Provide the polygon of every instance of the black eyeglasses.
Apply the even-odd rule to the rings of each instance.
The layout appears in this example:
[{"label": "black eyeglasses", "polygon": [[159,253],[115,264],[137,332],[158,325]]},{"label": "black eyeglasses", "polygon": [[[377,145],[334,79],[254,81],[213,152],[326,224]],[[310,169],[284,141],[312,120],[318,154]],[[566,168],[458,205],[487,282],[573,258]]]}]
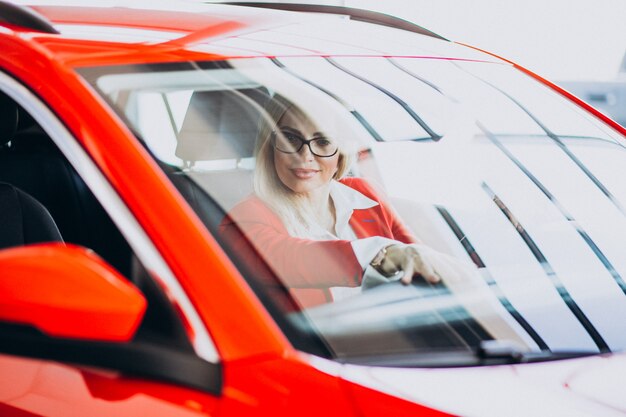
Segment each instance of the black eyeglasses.
[{"label": "black eyeglasses", "polygon": [[272,142],[275,149],[281,152],[289,154],[298,153],[302,148],[306,144],[313,155],[320,157],[333,157],[338,151],[338,145],[331,140],[325,137],[318,137],[308,140],[304,139],[301,135],[291,131],[281,130],[278,132],[272,132]]}]

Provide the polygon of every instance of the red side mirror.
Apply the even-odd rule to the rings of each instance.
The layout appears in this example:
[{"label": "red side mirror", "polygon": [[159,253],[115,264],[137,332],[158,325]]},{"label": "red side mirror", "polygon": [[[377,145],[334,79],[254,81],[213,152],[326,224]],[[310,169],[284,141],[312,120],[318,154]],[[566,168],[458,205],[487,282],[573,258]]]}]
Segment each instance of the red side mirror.
[{"label": "red side mirror", "polygon": [[0,320],[12,323],[30,325],[51,336],[69,338],[116,342],[129,341],[133,336],[145,313],[146,301],[142,293],[115,270],[90,250],[76,246],[57,244],[46,244],[13,248],[0,251]]}]

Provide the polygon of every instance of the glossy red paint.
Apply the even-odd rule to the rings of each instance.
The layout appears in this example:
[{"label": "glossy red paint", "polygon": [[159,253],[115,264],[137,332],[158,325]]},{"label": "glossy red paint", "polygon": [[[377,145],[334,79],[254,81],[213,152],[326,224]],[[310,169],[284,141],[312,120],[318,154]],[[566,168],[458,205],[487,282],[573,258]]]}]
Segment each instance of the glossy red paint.
[{"label": "glossy red paint", "polygon": [[378,391],[355,384],[344,382],[348,391],[354,400],[357,410],[364,415],[381,416],[393,414],[400,415],[417,415],[425,417],[438,417],[451,416],[453,415],[426,406],[399,399],[393,403],[393,407],[390,407],[389,396]]},{"label": "glossy red paint", "polygon": [[201,13],[162,11],[152,11],[146,15],[145,10],[122,7],[81,7],[39,6],[32,8],[57,24],[66,25],[85,25],[134,30],[139,34],[152,31],[169,32],[173,35],[171,40],[138,42],[111,42],[88,39],[67,39],[61,36],[32,33],[13,26],[12,28],[23,33],[24,37],[33,39],[37,44],[43,46],[54,55],[56,60],[71,66],[87,66],[125,63],[178,62],[188,60],[210,60],[218,57],[206,52],[193,51],[194,44],[216,38],[236,35],[238,31],[248,30],[253,26],[262,23],[265,19],[248,14],[225,15]]},{"label": "glossy red paint", "polygon": [[[299,354],[289,355],[282,358],[262,361],[235,361],[225,368],[225,377],[234,383],[225,389],[223,402],[220,411],[226,415],[248,415],[253,412],[258,412],[262,415],[306,416],[317,417],[321,415],[361,416],[402,415],[435,416],[448,416],[448,414],[379,392],[370,388],[363,387],[312,367],[306,359],[306,355]],[[278,403],[281,411],[275,415]]]},{"label": "glossy red paint", "polygon": [[146,308],[146,300],[140,292],[113,268],[88,249],[60,244],[50,244],[12,248],[0,252],[0,292],[5,295],[4,301],[0,306],[0,320],[28,324],[51,336],[107,341],[129,341],[140,323]]},{"label": "glossy red paint", "polygon": [[163,416],[182,417],[215,415],[217,400],[214,396],[168,384],[140,380],[121,376],[114,372],[76,367],[52,362],[35,360],[4,355],[0,355],[0,368],[3,374],[11,377],[0,378],[0,415],[9,417],[34,416],[118,416],[122,417],[151,416]]},{"label": "glossy red paint", "polygon": [[140,415],[178,417],[203,416],[240,416],[257,415],[317,417],[321,415],[360,416],[400,415],[443,416],[449,415],[365,388],[330,376],[293,357],[267,361],[235,361],[226,368],[226,378],[231,381],[219,398],[196,391],[171,385],[125,377],[109,371],[76,367],[50,362],[0,355],[0,370],[15,377],[0,380],[0,412],[4,416],[18,417],[35,415],[92,416],[106,416],[135,417]]},{"label": "glossy red paint", "polygon": [[69,66],[75,67],[99,65],[115,65],[122,62],[128,65],[137,64],[219,59],[224,57],[180,48],[179,46],[168,44],[148,46],[140,44],[122,44],[103,41],[83,40],[69,40],[47,35],[37,35],[36,43],[55,55],[55,60]]},{"label": "glossy red paint", "polygon": [[[169,31],[179,33],[192,33],[213,28],[236,28],[242,25],[234,22],[227,16],[216,16],[211,14],[153,10],[148,13],[143,10],[130,7],[74,7],[70,8],[61,6],[34,6],[34,10],[44,15],[56,24],[74,24],[92,26],[135,28],[143,30]],[[227,30],[216,30],[213,34],[226,34]],[[231,26],[226,23],[236,23]]]}]

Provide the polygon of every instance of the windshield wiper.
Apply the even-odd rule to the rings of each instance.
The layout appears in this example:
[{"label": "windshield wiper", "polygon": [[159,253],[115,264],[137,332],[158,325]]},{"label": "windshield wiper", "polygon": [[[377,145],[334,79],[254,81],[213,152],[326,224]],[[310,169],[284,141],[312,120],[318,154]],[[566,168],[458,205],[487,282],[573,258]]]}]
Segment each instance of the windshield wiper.
[{"label": "windshield wiper", "polygon": [[548,350],[534,351],[529,351],[510,341],[494,340],[481,341],[480,347],[476,348],[475,356],[480,365],[527,363],[575,358],[600,354],[596,351],[579,351],[575,350],[567,351],[552,351]]},{"label": "windshield wiper", "polygon": [[420,352],[379,355],[352,356],[346,355],[334,359],[338,362],[370,366],[397,367],[440,368],[500,365],[531,363],[578,358],[601,354],[597,351],[575,350],[553,352],[548,350],[531,351],[510,341],[502,340],[487,340],[481,342],[480,346],[470,349],[453,349],[425,351]]}]

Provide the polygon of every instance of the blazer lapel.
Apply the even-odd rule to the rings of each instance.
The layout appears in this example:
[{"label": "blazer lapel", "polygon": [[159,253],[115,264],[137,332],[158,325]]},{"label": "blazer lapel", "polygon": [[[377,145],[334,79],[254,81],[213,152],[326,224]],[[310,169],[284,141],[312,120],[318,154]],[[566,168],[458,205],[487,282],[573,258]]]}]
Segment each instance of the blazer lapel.
[{"label": "blazer lapel", "polygon": [[391,234],[382,218],[376,210],[379,206],[368,209],[360,209],[354,210],[349,222],[351,227],[358,238],[363,238],[375,236],[390,237]]}]

